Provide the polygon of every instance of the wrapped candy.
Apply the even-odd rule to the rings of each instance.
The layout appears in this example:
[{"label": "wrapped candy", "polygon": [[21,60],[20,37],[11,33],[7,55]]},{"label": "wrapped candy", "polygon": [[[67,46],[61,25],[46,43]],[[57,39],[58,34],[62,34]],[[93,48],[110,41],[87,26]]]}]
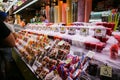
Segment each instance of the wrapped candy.
[{"label": "wrapped candy", "polygon": [[51,60],[47,63],[47,65],[48,63],[47,68],[49,68],[49,69],[57,64],[57,61],[52,59],[49,59]]},{"label": "wrapped candy", "polygon": [[73,80],[69,75],[66,80]]},{"label": "wrapped candy", "polygon": [[51,80],[62,80],[62,78],[58,75],[57,75]]},{"label": "wrapped candy", "polygon": [[42,79],[46,78],[45,77],[49,72],[49,70],[45,69],[43,69],[39,75],[40,78]]},{"label": "wrapped candy", "polygon": [[[57,67],[58,73],[63,80],[65,80],[67,78],[67,74],[68,70],[69,69],[65,68],[65,64],[61,64]],[[57,80],[57,79],[56,78],[56,80]]]},{"label": "wrapped candy", "polygon": [[49,57],[54,59],[54,57],[55,59],[58,53],[58,50],[56,49],[52,49],[52,50],[49,55]]},{"label": "wrapped candy", "polygon": [[78,56],[76,56],[72,58],[72,64],[73,64],[77,63],[80,59]]},{"label": "wrapped candy", "polygon": [[43,66],[41,66],[37,68],[36,71],[37,74],[40,74],[41,70],[42,72]]},{"label": "wrapped candy", "polygon": [[72,76],[74,79],[79,76],[79,74],[82,72],[80,71],[82,70],[78,69],[76,70],[75,70]]},{"label": "wrapped candy", "polygon": [[55,76],[54,71],[52,71],[46,75],[45,80],[52,80]]}]

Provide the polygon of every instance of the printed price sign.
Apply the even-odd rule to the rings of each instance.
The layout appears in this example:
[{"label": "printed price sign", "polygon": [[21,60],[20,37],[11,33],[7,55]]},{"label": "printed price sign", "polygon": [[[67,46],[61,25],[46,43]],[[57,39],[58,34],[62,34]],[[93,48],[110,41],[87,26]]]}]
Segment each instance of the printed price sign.
[{"label": "printed price sign", "polygon": [[69,64],[72,60],[73,59],[68,59],[64,62],[67,64]]},{"label": "printed price sign", "polygon": [[63,45],[65,42],[66,41],[61,41],[57,44],[59,45]]},{"label": "printed price sign", "polygon": [[89,51],[86,55],[87,57],[92,58],[93,58],[93,57],[95,54],[95,52],[91,51]]},{"label": "printed price sign", "polygon": [[80,35],[81,35],[85,36],[89,34],[89,29],[87,28],[80,28]]},{"label": "printed price sign", "polygon": [[44,49],[49,49],[50,47],[50,45],[48,45],[44,47],[46,48]]},{"label": "printed price sign", "polygon": [[108,66],[102,66],[100,69],[100,75],[108,77],[112,77],[112,67]]},{"label": "printed price sign", "polygon": [[95,31],[94,35],[97,36],[105,36],[106,34],[106,29],[101,29],[103,28],[99,29],[96,28]]}]

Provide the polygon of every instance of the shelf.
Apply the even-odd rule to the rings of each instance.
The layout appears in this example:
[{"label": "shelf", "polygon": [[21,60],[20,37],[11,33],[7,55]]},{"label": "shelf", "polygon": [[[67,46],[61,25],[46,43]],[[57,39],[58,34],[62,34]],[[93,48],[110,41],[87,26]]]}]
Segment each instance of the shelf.
[{"label": "shelf", "polygon": [[14,60],[15,60],[16,63],[21,72],[25,79],[26,80],[39,80],[35,74],[35,73],[31,66],[24,61],[20,55],[19,51],[15,48],[14,47],[12,55]]},{"label": "shelf", "polygon": [[14,15],[15,14],[23,10],[29,6],[37,2],[38,1],[40,0],[27,0],[27,1],[23,3],[23,4],[13,11]]},{"label": "shelf", "polygon": [[[58,37],[62,38],[63,40],[67,40],[71,42],[73,46],[75,46],[77,47],[73,47],[73,51],[74,50],[78,49],[76,48],[80,49],[82,48],[77,46],[78,45],[82,45],[80,44],[86,42],[86,40],[90,39],[88,38],[93,38],[89,36],[85,36],[73,35],[69,35],[66,33],[67,34],[62,34],[58,32],[45,31],[41,31],[35,30],[27,29],[23,31],[31,32],[39,34],[42,34],[47,35],[53,37],[57,36]],[[120,59],[119,57],[117,60],[114,60],[110,59],[109,54],[109,50],[108,52],[104,52],[104,51],[100,53],[98,52],[94,52],[96,53],[94,57],[94,59],[95,59],[109,65],[113,67],[113,68],[120,69],[120,61],[119,63]],[[83,52],[87,52],[86,53],[90,50],[86,50]]]}]

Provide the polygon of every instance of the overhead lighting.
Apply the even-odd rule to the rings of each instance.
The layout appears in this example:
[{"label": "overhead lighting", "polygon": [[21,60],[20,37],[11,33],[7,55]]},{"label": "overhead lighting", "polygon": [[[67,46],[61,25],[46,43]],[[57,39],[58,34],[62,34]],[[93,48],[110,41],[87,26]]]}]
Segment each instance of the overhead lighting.
[{"label": "overhead lighting", "polygon": [[39,0],[34,0],[30,2],[26,5],[14,12],[13,14],[15,14],[27,7],[34,3],[38,1]]},{"label": "overhead lighting", "polygon": [[8,12],[11,8],[17,1],[18,0],[14,0],[11,4],[7,9],[6,12]]}]

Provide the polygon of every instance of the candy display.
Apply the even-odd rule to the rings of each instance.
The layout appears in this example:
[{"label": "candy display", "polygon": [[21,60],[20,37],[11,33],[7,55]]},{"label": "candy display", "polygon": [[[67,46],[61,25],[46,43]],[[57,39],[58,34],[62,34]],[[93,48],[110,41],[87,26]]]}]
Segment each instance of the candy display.
[{"label": "candy display", "polygon": [[[39,79],[46,80],[82,80],[91,80],[96,78],[100,79],[100,64],[105,65],[104,61],[100,60],[101,59],[99,55],[103,55],[106,57],[107,57],[108,62],[110,61],[108,60],[119,60],[119,36],[114,35],[112,37],[108,35],[105,27],[92,27],[90,28],[86,26],[87,27],[82,27],[85,25],[81,25],[78,27],[68,27],[64,26],[60,27],[56,25],[54,26],[48,25],[50,26],[42,25],[39,26],[35,24],[29,24],[27,28],[25,30],[18,32],[19,35],[17,39],[16,40],[16,49],[20,52],[20,56],[24,59],[27,64],[29,64],[35,73],[35,75],[37,75]],[[104,49],[108,46],[111,48],[107,50],[110,52],[104,53]],[[109,65],[111,66],[109,63],[108,63]],[[112,79],[112,77],[109,78]],[[112,39],[112,43],[111,41]]]}]

